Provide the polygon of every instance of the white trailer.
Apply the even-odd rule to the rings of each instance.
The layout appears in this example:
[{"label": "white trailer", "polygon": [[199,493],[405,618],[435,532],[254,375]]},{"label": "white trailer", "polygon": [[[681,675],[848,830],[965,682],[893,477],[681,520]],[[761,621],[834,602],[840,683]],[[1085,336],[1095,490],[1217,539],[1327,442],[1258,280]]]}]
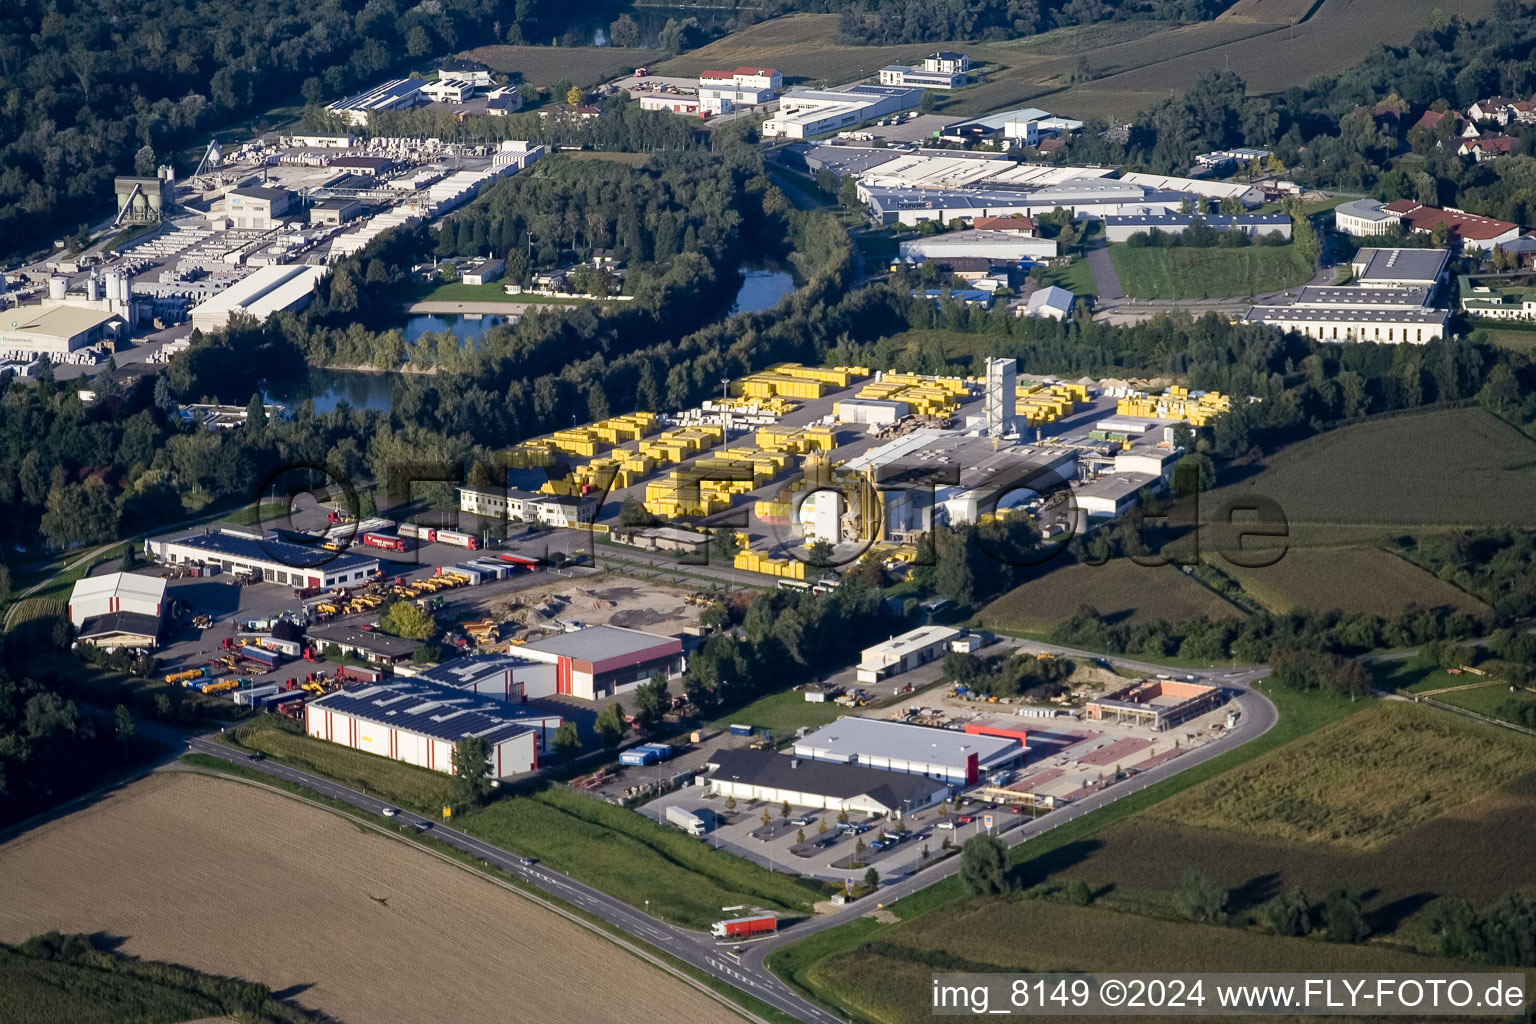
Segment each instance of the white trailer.
[{"label": "white trailer", "polygon": [[688,810],[680,806],[674,805],[666,807],[666,820],[694,836],[701,836],[706,833],[708,826],[704,818],[697,813]]}]

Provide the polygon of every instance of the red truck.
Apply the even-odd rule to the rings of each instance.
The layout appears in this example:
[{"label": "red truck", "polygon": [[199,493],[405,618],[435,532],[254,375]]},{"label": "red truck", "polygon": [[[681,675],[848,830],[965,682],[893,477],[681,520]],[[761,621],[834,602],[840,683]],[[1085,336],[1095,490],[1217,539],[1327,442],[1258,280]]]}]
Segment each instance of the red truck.
[{"label": "red truck", "polygon": [[407,551],[405,540],[401,537],[376,533],[365,533],[362,538],[362,542],[365,546],[400,552]]},{"label": "red truck", "polygon": [[711,927],[711,934],[717,938],[729,938],[738,939],[776,932],[777,918],[773,913],[755,916],[716,922]]}]

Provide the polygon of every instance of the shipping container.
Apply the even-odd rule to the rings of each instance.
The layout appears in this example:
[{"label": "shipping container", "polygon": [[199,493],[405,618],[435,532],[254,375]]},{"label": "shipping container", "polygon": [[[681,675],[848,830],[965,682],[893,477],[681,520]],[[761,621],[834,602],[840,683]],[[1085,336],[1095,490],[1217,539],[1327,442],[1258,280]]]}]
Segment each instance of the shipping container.
[{"label": "shipping container", "polygon": [[631,750],[622,752],[619,756],[620,765],[639,766],[647,766],[657,763],[660,759],[654,750],[637,747]]},{"label": "shipping container", "polygon": [[280,662],[279,653],[260,647],[248,645],[238,648],[237,653],[239,657],[262,665],[268,668],[275,668]]},{"label": "shipping container", "polygon": [[463,575],[470,579],[471,584],[477,585],[490,579],[489,573],[482,568],[467,564],[458,564],[444,572]]},{"label": "shipping container", "polygon": [[237,705],[248,706],[259,706],[262,698],[279,694],[280,690],[277,684],[267,684],[265,685],[239,690],[233,696],[234,701]]},{"label": "shipping container", "polygon": [[375,533],[365,533],[362,538],[362,543],[366,546],[387,550],[402,552],[407,550],[405,538]]},{"label": "shipping container", "polygon": [[657,761],[664,761],[670,759],[674,753],[672,746],[665,744],[643,744],[632,749],[637,750],[644,750],[653,752],[656,756]]},{"label": "shipping container", "polygon": [[511,566],[505,563],[493,561],[487,558],[474,560],[468,564],[489,574],[492,579],[501,579],[509,577],[516,570]]},{"label": "shipping container", "polygon": [[754,733],[752,725],[735,724],[729,725],[729,730],[732,735],[743,736],[750,736]]},{"label": "shipping container", "polygon": [[777,916],[770,914],[717,922],[712,925],[711,934],[717,938],[741,938],[776,932]]}]

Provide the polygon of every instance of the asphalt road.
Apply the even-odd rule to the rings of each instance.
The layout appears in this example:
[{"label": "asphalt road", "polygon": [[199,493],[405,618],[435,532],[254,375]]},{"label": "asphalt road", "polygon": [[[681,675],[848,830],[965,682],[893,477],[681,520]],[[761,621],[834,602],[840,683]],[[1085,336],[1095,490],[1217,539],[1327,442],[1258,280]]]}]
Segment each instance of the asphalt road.
[{"label": "asphalt road", "polygon": [[[764,959],[773,949],[851,920],[850,913],[834,914],[793,924],[773,936],[740,945],[733,954],[709,935],[673,926],[539,863],[527,864],[520,856],[458,830],[402,810],[391,820],[406,825],[427,824],[426,833],[622,930],[641,941],[664,951],[807,1024],[833,1024],[840,1019],[799,996],[765,967]],[[1239,691],[1235,698],[1242,712],[1239,726],[1206,745],[1140,774],[1134,781],[1110,787],[1003,834],[1003,841],[1010,847],[1042,835],[1095,810],[1235,748],[1267,732],[1279,718],[1273,703],[1250,686],[1269,672],[1265,667],[1229,671],[1211,670],[1187,674]],[[392,806],[369,795],[271,760],[251,760],[240,752],[206,737],[191,738],[149,722],[139,726],[146,735],[233,763],[299,785],[375,815]],[[960,857],[954,856],[882,887],[876,901],[886,906],[959,871]],[[1116,658],[1113,663],[1153,674],[1168,671],[1167,667]],[[1053,645],[1027,644],[1031,648],[1090,658],[1101,656]]]}]

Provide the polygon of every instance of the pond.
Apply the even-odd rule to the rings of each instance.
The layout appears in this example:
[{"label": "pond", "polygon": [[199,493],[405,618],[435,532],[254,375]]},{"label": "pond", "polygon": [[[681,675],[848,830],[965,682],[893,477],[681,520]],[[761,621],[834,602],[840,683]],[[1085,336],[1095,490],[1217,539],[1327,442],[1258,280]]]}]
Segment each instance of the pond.
[{"label": "pond", "polygon": [[795,283],[792,275],[786,268],[773,264],[743,265],[739,269],[743,282],[737,294],[731,313],[758,312],[770,307],[795,289]]},{"label": "pond", "polygon": [[497,314],[417,314],[408,318],[403,326],[404,337],[409,342],[413,342],[425,333],[451,332],[462,341],[478,343],[488,328],[514,322],[514,317]]},{"label": "pond", "polygon": [[355,408],[388,411],[392,408],[392,391],[398,374],[319,368],[312,368],[303,375],[263,383],[263,401],[283,404],[290,415],[304,400],[313,400],[316,414],[322,414],[331,411],[344,402]]}]

